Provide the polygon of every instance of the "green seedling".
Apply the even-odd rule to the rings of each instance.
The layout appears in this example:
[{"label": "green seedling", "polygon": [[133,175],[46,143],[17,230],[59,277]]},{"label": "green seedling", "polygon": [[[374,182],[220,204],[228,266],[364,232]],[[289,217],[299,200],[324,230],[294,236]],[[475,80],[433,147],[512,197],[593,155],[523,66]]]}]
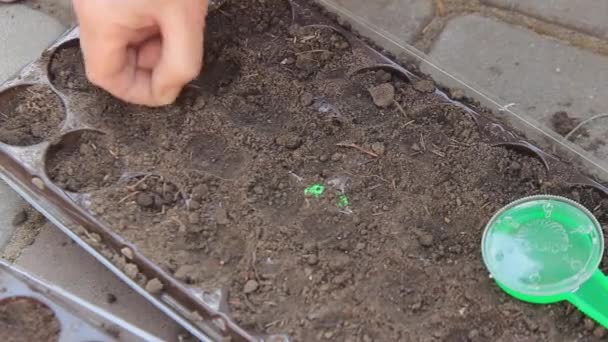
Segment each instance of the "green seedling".
[{"label": "green seedling", "polygon": [[318,198],[322,196],[325,190],[325,186],[324,186],[320,184],[313,184],[305,189],[304,192],[305,196],[314,197],[314,198]]},{"label": "green seedling", "polygon": [[337,206],[340,208],[344,208],[349,206],[350,204],[349,200],[347,196],[342,194],[342,195],[339,196],[337,202]]}]

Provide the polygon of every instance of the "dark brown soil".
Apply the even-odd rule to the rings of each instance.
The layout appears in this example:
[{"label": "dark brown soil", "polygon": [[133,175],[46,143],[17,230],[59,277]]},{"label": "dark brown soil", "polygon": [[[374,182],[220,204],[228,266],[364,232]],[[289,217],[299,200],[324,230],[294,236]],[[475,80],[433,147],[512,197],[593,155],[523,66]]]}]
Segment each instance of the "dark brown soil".
[{"label": "dark brown soil", "polygon": [[63,106],[58,96],[52,92],[50,88],[44,86],[35,85],[31,86],[22,86],[8,89],[0,94],[0,141],[9,145],[24,146],[32,145],[40,143],[54,136],[59,130],[64,117],[64,111]]},{"label": "dark brown soil", "polygon": [[[118,158],[113,152],[108,137],[98,132],[78,132],[64,136],[61,142],[52,146],[48,153],[46,162],[47,172],[51,180],[66,190],[74,192],[80,192],[96,190],[115,183],[122,174],[123,166]],[[94,160],[94,167],[90,164]]]},{"label": "dark brown soil", "polygon": [[45,305],[35,300],[27,298],[9,298],[0,302],[0,341],[7,342],[37,341],[44,342],[58,341],[58,339],[61,327],[53,312]]},{"label": "dark brown soil", "polygon": [[[143,253],[184,282],[206,289],[224,287],[230,290],[229,305],[235,320],[255,333],[288,333],[297,341],[333,340],[340,341],[521,341],[589,340],[595,333],[577,311],[564,305],[534,306],[513,300],[498,289],[482,265],[479,247],[483,226],[495,211],[515,198],[540,193],[567,195],[589,206],[603,223],[608,222],[608,202],[590,190],[562,187],[560,180],[549,177],[540,161],[521,152],[489,145],[481,139],[474,121],[460,108],[442,102],[429,82],[413,85],[386,71],[372,70],[349,77],[349,73],[371,63],[362,51],[351,46],[344,38],[325,28],[292,28],[288,6],[282,0],[230,1],[209,17],[206,40],[206,66],[201,78],[188,87],[174,106],[151,109],[105,100],[97,123],[107,132],[108,152],[128,171],[121,180],[91,193],[90,210],[135,244]],[[73,177],[78,184],[97,184],[109,173],[102,157],[74,148],[51,164],[52,175],[65,188]],[[53,79],[81,89],[87,85],[78,66]],[[144,286],[148,282],[124,256],[113,260]],[[327,187],[321,197],[305,196],[305,187],[318,183]],[[55,61],[74,66],[82,62],[73,50]],[[85,192],[92,188],[83,186],[68,188]]]},{"label": "dark brown soil", "polygon": [[83,63],[70,63],[70,61],[77,60],[82,60],[82,54],[80,49],[76,48],[60,48],[52,57],[49,70],[50,80],[56,88],[63,91],[70,90],[91,91],[94,86],[87,80]]}]

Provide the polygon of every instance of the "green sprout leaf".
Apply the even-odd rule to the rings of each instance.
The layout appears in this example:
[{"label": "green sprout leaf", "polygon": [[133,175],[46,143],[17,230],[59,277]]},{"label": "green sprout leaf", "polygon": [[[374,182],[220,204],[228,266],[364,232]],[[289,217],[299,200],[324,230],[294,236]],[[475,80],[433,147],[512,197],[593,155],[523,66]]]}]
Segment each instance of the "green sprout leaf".
[{"label": "green sprout leaf", "polygon": [[339,195],[337,203],[338,207],[343,208],[348,207],[350,204],[348,197],[345,195]]},{"label": "green sprout leaf", "polygon": [[322,196],[325,190],[325,186],[324,186],[320,184],[314,184],[304,189],[304,194],[311,197],[318,198]]}]

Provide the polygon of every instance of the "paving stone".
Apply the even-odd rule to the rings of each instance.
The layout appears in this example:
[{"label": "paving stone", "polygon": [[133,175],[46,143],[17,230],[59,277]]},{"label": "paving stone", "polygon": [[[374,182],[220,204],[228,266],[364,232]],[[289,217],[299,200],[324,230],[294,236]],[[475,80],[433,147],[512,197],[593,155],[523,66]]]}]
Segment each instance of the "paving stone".
[{"label": "paving stone", "polygon": [[33,8],[46,14],[56,19],[64,25],[66,26],[70,26],[76,23],[76,19],[73,11],[72,0],[25,0],[23,3],[27,6]]},{"label": "paving stone", "polygon": [[[567,111],[573,116],[583,120],[596,114],[608,112],[608,90],[603,70],[608,70],[608,57],[599,55],[571,46],[521,27],[513,26],[495,19],[472,14],[451,19],[434,44],[428,56],[444,69],[456,73],[479,89],[494,95],[502,104],[515,103],[514,111],[541,123],[546,127],[550,127],[550,118],[556,111]],[[592,138],[605,139],[608,134],[608,121],[600,121],[589,126]],[[441,83],[448,86],[458,86],[453,81],[433,69],[426,64],[421,64],[422,71],[430,74]],[[608,147],[598,145],[594,151],[596,157],[608,161]],[[475,96],[469,91],[470,96]]]},{"label": "paving stone", "polygon": [[542,19],[553,22],[604,38],[608,38],[608,1],[586,0],[578,0],[574,1],[570,0],[482,0],[483,2],[507,9],[514,10]]},{"label": "paving stone", "polygon": [[66,28],[56,20],[40,12],[19,4],[0,4],[0,84],[15,74],[24,66],[38,57],[42,51],[64,32]]},{"label": "paving stone", "polygon": [[[331,6],[335,6],[332,11],[339,13],[335,8],[340,8],[349,15],[358,17],[362,21],[372,25],[393,35],[395,39],[401,43],[411,43],[419,32],[432,17],[434,13],[434,1],[422,0],[380,0],[376,1],[362,0],[317,0],[323,4],[329,4],[328,9],[332,10]],[[398,52],[391,44],[377,34],[377,32],[371,32],[360,22],[349,20],[352,26],[366,36],[374,40],[389,51],[396,53]]]},{"label": "paving stone", "polygon": [[13,220],[16,214],[20,212],[26,205],[22,198],[11,189],[4,181],[0,180],[0,250],[2,250],[10,240],[15,228],[13,224]]}]

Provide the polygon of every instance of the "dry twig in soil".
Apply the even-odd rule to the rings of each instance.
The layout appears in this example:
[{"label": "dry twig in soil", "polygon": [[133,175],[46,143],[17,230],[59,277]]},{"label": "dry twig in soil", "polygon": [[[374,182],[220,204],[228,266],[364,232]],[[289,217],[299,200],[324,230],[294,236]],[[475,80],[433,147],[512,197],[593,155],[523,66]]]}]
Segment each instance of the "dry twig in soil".
[{"label": "dry twig in soil", "polygon": [[339,147],[349,148],[353,148],[359,151],[369,155],[375,158],[379,157],[378,156],[377,154],[373,152],[363,148],[355,144],[349,143],[351,144],[343,143],[339,143],[335,145]]}]

